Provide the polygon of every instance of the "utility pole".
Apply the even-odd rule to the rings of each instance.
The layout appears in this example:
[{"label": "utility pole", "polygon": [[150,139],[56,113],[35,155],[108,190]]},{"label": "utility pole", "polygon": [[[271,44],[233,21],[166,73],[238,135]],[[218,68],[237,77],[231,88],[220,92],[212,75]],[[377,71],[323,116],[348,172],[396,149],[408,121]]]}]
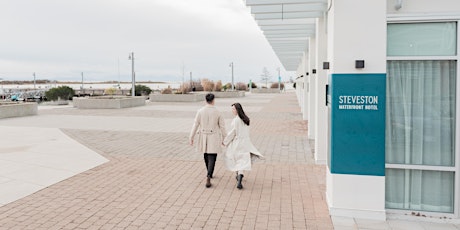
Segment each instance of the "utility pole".
[{"label": "utility pole", "polygon": [[82,71],[81,73],[81,90],[83,90],[84,86],[84,76]]},{"label": "utility pole", "polygon": [[232,91],[236,90],[235,89],[234,84],[234,65],[232,61],[230,64],[231,69],[232,83]]},{"label": "utility pole", "polygon": [[33,75],[34,79],[34,89],[36,89],[36,76],[34,71]]},{"label": "utility pole", "polygon": [[120,82],[120,61],[118,56],[118,89],[121,89]]},{"label": "utility pole", "polygon": [[185,66],[183,61],[182,63],[182,83],[184,86],[185,82]]},{"label": "utility pole", "polygon": [[129,60],[133,61],[132,62],[132,93],[131,91],[132,97],[135,97],[135,78],[134,63],[134,52],[131,52],[130,57],[129,55]]},{"label": "utility pole", "polygon": [[190,90],[193,91],[194,91],[193,88],[192,76],[192,72],[190,72]]},{"label": "utility pole", "polygon": [[249,92],[252,92],[252,79],[250,79],[249,84]]}]

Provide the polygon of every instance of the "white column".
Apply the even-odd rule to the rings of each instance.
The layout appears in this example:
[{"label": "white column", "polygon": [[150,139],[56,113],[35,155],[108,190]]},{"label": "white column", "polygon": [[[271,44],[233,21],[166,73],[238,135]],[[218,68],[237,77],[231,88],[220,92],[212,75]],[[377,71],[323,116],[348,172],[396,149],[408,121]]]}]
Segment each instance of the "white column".
[{"label": "white column", "polygon": [[316,111],[315,118],[316,116],[315,129],[315,162],[318,164],[326,164],[327,160],[328,142],[328,131],[329,127],[328,120],[328,109],[325,103],[326,99],[326,86],[328,77],[327,75],[327,71],[322,69],[322,63],[327,60],[327,45],[326,26],[324,18],[318,18],[316,25],[316,62],[313,69],[316,69],[315,81],[316,103]]},{"label": "white column", "polygon": [[[327,33],[328,39],[328,60],[330,63],[330,69],[329,74],[341,74],[386,73],[386,4],[387,0],[342,0],[338,1],[334,1],[328,15],[328,29]],[[331,173],[331,169],[328,166],[327,175],[327,182],[326,195],[331,216],[346,216],[351,217],[384,220],[386,219],[385,208],[385,176],[380,176],[349,174],[337,174]],[[365,60],[365,69],[355,69],[355,60]],[[340,160],[335,159],[333,154],[331,160],[340,164]]]},{"label": "white column", "polygon": [[303,57],[302,62],[302,66],[301,68],[303,72],[302,74],[304,77],[304,85],[303,83],[304,89],[304,94],[303,113],[303,118],[304,120],[308,120],[310,111],[309,105],[310,106],[309,100],[310,94],[310,90],[309,79],[307,75],[306,77],[306,71],[307,67],[306,65],[308,58],[307,54],[308,55],[307,51],[305,51]]},{"label": "white column", "polygon": [[316,110],[317,106],[316,93],[316,74],[312,74],[312,69],[314,69],[316,65],[316,38],[312,37],[309,40],[308,64],[308,67],[306,71],[310,74],[308,75],[309,81],[309,102],[310,108],[309,106],[308,129],[308,138],[311,139],[316,139],[315,130],[316,130],[315,125],[316,127]]}]

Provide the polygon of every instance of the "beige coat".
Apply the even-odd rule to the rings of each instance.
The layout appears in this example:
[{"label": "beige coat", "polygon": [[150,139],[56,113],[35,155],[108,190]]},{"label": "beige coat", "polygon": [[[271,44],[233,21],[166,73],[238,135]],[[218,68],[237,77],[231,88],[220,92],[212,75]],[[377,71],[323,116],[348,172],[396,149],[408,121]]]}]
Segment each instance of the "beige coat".
[{"label": "beige coat", "polygon": [[200,109],[197,113],[195,119],[189,138],[189,142],[190,141],[194,140],[196,134],[198,138],[196,142],[197,151],[201,153],[222,153],[222,146],[223,140],[226,134],[225,123],[223,118],[218,110],[212,105],[208,104]]},{"label": "beige coat", "polygon": [[224,158],[224,163],[227,169],[231,171],[251,170],[252,162],[258,159],[264,159],[264,157],[256,148],[252,143],[250,139],[249,127],[237,116],[233,119],[232,124],[231,131],[229,132],[224,140],[224,144],[228,147]]}]

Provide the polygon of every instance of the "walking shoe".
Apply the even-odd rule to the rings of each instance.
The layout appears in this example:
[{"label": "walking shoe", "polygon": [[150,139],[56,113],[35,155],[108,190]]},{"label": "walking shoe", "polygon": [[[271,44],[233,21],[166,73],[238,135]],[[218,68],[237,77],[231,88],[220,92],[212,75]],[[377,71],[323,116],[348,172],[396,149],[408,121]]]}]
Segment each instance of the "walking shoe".
[{"label": "walking shoe", "polygon": [[206,186],[207,188],[211,187],[212,183],[211,185],[211,180],[210,179],[212,178],[208,177],[207,176],[206,182]]},{"label": "walking shoe", "polygon": [[238,189],[242,189],[243,187],[242,182],[242,178],[245,176],[243,174],[239,174],[237,178],[237,187]]}]

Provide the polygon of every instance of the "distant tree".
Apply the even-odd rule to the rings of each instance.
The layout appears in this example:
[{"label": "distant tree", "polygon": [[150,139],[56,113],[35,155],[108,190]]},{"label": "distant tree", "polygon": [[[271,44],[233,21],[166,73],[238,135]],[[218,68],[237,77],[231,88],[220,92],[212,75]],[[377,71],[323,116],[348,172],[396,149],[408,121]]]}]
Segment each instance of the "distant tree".
[{"label": "distant tree", "polygon": [[179,89],[176,93],[177,94],[186,94],[190,92],[191,90],[191,88],[190,83],[186,82],[182,84],[181,85]]},{"label": "distant tree", "polygon": [[248,82],[248,88],[257,88],[257,87],[256,83],[252,82],[250,83],[253,85],[250,86]]},{"label": "distant tree", "polygon": [[246,84],[242,82],[237,82],[239,83],[236,83],[235,89],[238,90],[244,91],[247,90],[247,86]]},{"label": "distant tree", "polygon": [[52,88],[45,92],[45,96],[47,100],[55,101],[58,100],[69,100],[73,97],[75,93],[73,89],[67,86],[60,86],[56,88]]},{"label": "distant tree", "polygon": [[198,91],[203,91],[204,89],[204,88],[201,83],[201,80],[194,80],[192,83],[191,88],[193,92]]},{"label": "distant tree", "polygon": [[206,91],[211,91],[213,90],[215,85],[213,81],[206,78],[202,78],[204,79],[201,79],[201,85],[203,86],[203,90]]},{"label": "distant tree", "polygon": [[224,90],[231,90],[232,88],[232,84],[230,83],[228,83],[223,86]]},{"label": "distant tree", "polygon": [[168,86],[168,88],[166,88],[162,90],[161,89],[161,94],[172,94],[173,93],[172,89]]},{"label": "distant tree", "polygon": [[216,82],[214,87],[214,91],[218,92],[222,91],[222,81],[220,80]]},{"label": "distant tree", "polygon": [[104,90],[104,94],[109,95],[111,96],[115,94],[117,90],[115,88],[111,87],[109,88],[108,88]]},{"label": "distant tree", "polygon": [[268,86],[268,82],[271,78],[271,74],[270,73],[265,66],[262,71],[261,78],[262,81],[265,81],[266,85],[267,88]]},{"label": "distant tree", "polygon": [[278,89],[280,87],[281,90],[285,89],[284,88],[284,83],[281,83],[279,87],[279,83],[277,81],[276,83],[272,83],[270,87],[270,88],[274,89]]},{"label": "distant tree", "polygon": [[[135,85],[135,96],[149,95],[151,92],[152,91],[148,86],[142,85],[138,84],[140,85]],[[132,88],[131,89],[132,91]]]}]

